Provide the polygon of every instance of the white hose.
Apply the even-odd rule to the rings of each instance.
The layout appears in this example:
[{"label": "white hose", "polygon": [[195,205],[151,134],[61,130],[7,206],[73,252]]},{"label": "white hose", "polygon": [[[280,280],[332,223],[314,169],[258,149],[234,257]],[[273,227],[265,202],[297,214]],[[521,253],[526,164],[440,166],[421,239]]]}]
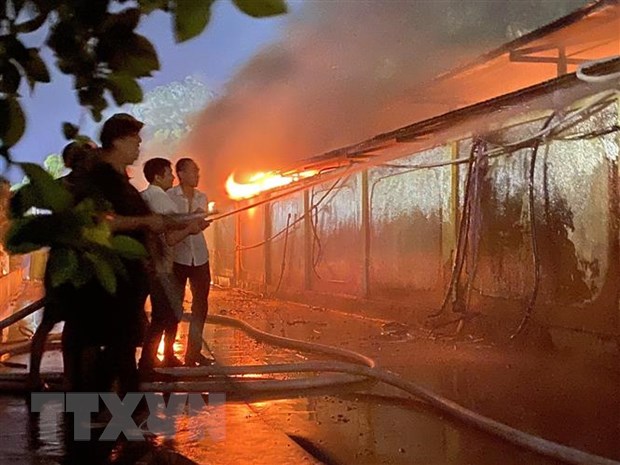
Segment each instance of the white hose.
[{"label": "white hose", "polygon": [[332,356],[359,364],[365,365],[371,368],[376,367],[376,362],[372,359],[366,356],[353,351],[322,344],[307,342],[275,335],[258,329],[241,320],[235,318],[218,315],[209,315],[207,319],[207,323],[212,324],[218,324],[239,329],[258,340],[278,346]]},{"label": "white hose", "polygon": [[[549,457],[561,460],[567,463],[581,465],[620,465],[618,461],[595,455],[538,437],[509,426],[474,412],[419,385],[405,381],[397,375],[391,373],[384,370],[343,362],[309,362],[303,371],[323,371],[347,373],[357,375],[363,375],[398,388],[425,401],[434,407],[480,430],[490,433],[516,445]],[[245,367],[215,367],[190,369],[212,374],[267,373],[273,372],[273,368],[269,366],[249,366]],[[213,393],[213,385],[209,386],[207,382],[193,382],[176,383],[155,383],[142,386],[146,388],[174,388],[169,391],[177,391],[181,390],[203,392],[208,389]],[[247,392],[260,392],[271,389],[268,384],[259,385],[252,389],[252,383],[242,387],[247,388]],[[180,368],[158,370],[169,374],[179,373]],[[302,371],[300,366],[296,371]],[[269,383],[258,381],[254,383]]]},{"label": "white hose", "polygon": [[0,331],[10,326],[20,320],[40,309],[44,307],[45,301],[46,299],[42,298],[38,300],[29,304],[23,308],[4,319],[0,321]]},{"label": "white hose", "polygon": [[[140,383],[141,391],[178,392],[222,392],[231,391],[243,394],[262,392],[283,393],[292,389],[324,388],[366,381],[380,381],[404,391],[428,403],[434,407],[478,429],[494,435],[528,450],[575,465],[620,465],[618,461],[595,455],[532,435],[474,412],[419,385],[404,380],[397,375],[378,368],[371,358],[349,350],[277,336],[257,329],[239,319],[211,314],[206,321],[210,324],[218,324],[237,328],[261,341],[284,347],[328,355],[349,361],[312,362],[270,365],[244,366],[215,366],[209,367],[156,369],[161,374],[183,379],[184,381]],[[250,378],[211,379],[206,381],[185,381],[197,377],[277,373],[327,372],[344,374],[348,376],[277,380],[254,380]],[[25,381],[26,374],[0,374],[0,390],[19,391]]]},{"label": "white hose", "polygon": [[620,80],[620,72],[617,72],[604,75],[589,75],[584,72],[587,69],[593,66],[609,62],[620,59],[620,55],[614,55],[616,56],[607,57],[599,59],[586,62],[579,65],[576,72],[576,76],[581,80],[591,83],[598,83],[610,81],[614,80]]}]

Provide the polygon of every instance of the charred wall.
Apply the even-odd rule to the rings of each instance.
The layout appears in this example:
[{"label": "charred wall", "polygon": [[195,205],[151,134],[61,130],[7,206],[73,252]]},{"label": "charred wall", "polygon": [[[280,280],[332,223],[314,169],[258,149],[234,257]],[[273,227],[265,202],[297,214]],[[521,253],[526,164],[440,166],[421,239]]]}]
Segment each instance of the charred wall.
[{"label": "charred wall", "polygon": [[[398,314],[403,318],[425,318],[440,307],[450,281],[459,225],[464,210],[467,164],[451,165],[430,169],[412,169],[423,160],[435,162],[467,157],[473,147],[471,136],[416,153],[341,178],[338,182],[328,182],[258,207],[215,225],[212,237],[214,276],[232,278],[237,286],[301,296],[304,300],[319,295],[335,298],[345,296],[354,302],[389,302],[409,312]],[[462,273],[468,310],[496,320],[507,335],[519,322],[535,287],[536,260],[540,269],[532,324],[565,334],[589,334],[614,343],[620,335],[620,320],[618,300],[618,132],[604,132],[618,123],[619,107],[615,102],[555,137],[543,140],[535,150],[528,146],[488,160],[477,178],[478,197],[470,223],[467,260]],[[482,138],[488,149],[499,147],[507,141],[524,138],[540,130],[545,121],[537,114]],[[532,200],[529,191],[530,175],[534,186]]]}]

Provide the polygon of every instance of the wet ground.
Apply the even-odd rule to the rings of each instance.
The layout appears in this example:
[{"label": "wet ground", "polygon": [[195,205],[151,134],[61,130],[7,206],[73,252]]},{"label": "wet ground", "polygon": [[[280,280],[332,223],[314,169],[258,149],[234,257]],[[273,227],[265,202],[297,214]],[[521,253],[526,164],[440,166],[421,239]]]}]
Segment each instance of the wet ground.
[{"label": "wet ground", "polygon": [[[224,409],[216,412],[208,407],[200,417],[177,416],[172,440],[152,435],[144,443],[72,444],[63,435],[62,428],[55,428],[47,421],[28,415],[28,408],[23,396],[0,396],[0,463],[97,463],[93,458],[109,453],[104,446],[113,447],[114,463],[194,463],[220,465],[237,464],[340,464],[449,465],[550,464],[559,463],[536,455],[455,421],[392,388],[369,385],[320,391],[284,399],[265,397],[242,400],[230,398]],[[423,329],[397,325],[387,321],[264,298],[244,292],[214,288],[211,299],[211,312],[235,317],[274,334],[351,349],[374,358],[382,366],[482,414],[539,436],[620,461],[620,371],[617,366],[578,359],[568,354],[527,352],[464,338],[460,340],[436,339]],[[323,358],[256,343],[239,331],[209,324],[204,335],[220,365],[293,362]],[[58,354],[50,353],[44,361],[44,369],[59,369]],[[178,350],[182,353],[187,327],[181,327]],[[196,435],[206,429],[214,434]],[[18,362],[28,360],[23,356],[13,359]]]}]

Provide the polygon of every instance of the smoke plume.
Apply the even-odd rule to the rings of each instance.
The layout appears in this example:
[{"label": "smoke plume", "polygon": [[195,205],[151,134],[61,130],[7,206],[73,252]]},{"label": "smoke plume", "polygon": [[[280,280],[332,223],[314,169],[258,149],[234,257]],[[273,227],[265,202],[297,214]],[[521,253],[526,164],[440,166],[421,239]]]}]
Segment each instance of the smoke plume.
[{"label": "smoke plume", "polygon": [[[283,39],[255,56],[229,84],[224,95],[214,101],[202,112],[182,149],[199,160],[202,167],[202,187],[216,199],[222,199],[225,179],[232,171],[241,174],[287,167],[299,160],[359,141],[416,121],[415,112],[406,110],[416,86],[444,71],[465,63],[480,54],[567,13],[586,2],[580,1],[549,2],[542,0],[512,0],[484,2],[470,0],[410,1],[310,1],[303,11],[291,17]],[[424,94],[417,91],[415,100]]]}]

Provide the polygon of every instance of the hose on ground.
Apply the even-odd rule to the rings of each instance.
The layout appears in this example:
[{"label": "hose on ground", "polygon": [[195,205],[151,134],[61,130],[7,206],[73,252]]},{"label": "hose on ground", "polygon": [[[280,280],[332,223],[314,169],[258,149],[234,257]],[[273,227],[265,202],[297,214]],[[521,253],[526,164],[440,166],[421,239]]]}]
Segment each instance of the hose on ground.
[{"label": "hose on ground", "polygon": [[[331,362],[310,362],[302,364],[304,371],[330,371],[365,376],[400,389],[427,402],[432,406],[476,428],[494,435],[529,450],[576,465],[620,465],[618,461],[595,455],[532,435],[479,414],[437,394],[426,388],[414,383],[406,381],[389,371],[377,368],[375,361],[368,357],[349,350],[286,338],[261,331],[238,319],[217,315],[208,317],[208,323],[230,326],[240,329],[257,339],[283,346],[347,358],[355,363]],[[251,367],[210,367],[216,370],[228,369],[237,370],[237,375],[245,372],[261,374],[267,373],[275,367],[265,366],[253,366]],[[174,369],[160,369],[162,373],[174,374]],[[200,370],[207,370],[210,368],[196,368]],[[301,366],[294,370],[302,370]]]},{"label": "hose on ground", "polygon": [[29,304],[25,307],[16,312],[10,316],[0,321],[0,331],[8,327],[33,313],[38,310],[44,307],[45,301],[46,299],[42,298],[38,300]]},{"label": "hose on ground", "polygon": [[[348,360],[344,362],[337,361],[296,363],[290,364],[246,366],[217,366],[198,368],[178,368],[156,369],[161,374],[183,379],[190,379],[197,376],[224,376],[258,374],[301,372],[326,372],[350,375],[345,381],[349,383],[362,382],[364,378],[385,383],[420,399],[441,411],[471,426],[500,438],[528,450],[575,465],[620,465],[620,462],[563,445],[525,432],[479,414],[433,392],[429,389],[414,383],[404,380],[397,375],[385,370],[377,368],[375,361],[366,356],[350,350],[278,336],[260,330],[238,319],[220,315],[210,315],[206,321],[210,324],[217,324],[232,327],[243,331],[257,340],[284,347],[312,352]],[[333,386],[332,380],[321,377],[315,379],[271,380],[225,380],[217,384],[212,381],[194,381],[141,383],[141,391],[180,392],[222,392],[229,386],[246,393],[265,391],[282,391],[283,383],[289,382],[288,390],[294,385],[300,388]],[[19,381],[13,376],[8,378],[0,375],[0,387],[10,390],[10,385],[18,384],[14,382],[7,387],[7,381]],[[337,380],[340,386],[344,381],[342,377]]]},{"label": "hose on ground", "polygon": [[620,79],[620,72],[614,72],[609,74],[603,75],[593,75],[587,74],[586,70],[597,65],[615,61],[619,59],[620,55],[612,56],[590,61],[583,63],[579,65],[576,72],[576,76],[581,80],[591,83],[595,83],[606,82]]}]

